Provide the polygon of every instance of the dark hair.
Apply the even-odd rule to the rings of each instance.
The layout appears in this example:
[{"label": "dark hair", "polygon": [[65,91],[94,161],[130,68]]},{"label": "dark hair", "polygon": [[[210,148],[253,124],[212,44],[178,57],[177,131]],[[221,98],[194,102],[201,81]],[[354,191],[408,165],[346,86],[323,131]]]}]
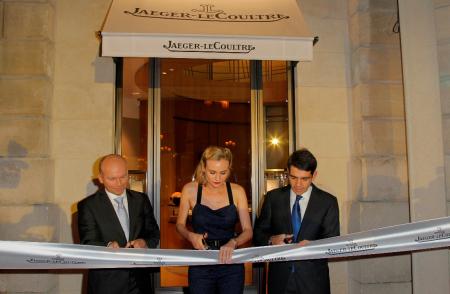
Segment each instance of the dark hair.
[{"label": "dark hair", "polygon": [[303,148],[293,152],[289,157],[287,163],[287,167],[289,172],[292,165],[293,166],[300,170],[307,171],[311,172],[313,175],[317,167],[317,161],[313,154],[307,149]]}]

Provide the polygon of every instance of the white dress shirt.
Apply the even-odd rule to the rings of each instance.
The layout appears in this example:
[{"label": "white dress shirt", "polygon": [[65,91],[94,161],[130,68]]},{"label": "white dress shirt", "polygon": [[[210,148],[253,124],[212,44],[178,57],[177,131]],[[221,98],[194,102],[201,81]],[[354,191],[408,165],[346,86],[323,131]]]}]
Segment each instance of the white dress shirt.
[{"label": "white dress shirt", "polygon": [[[302,194],[302,198],[299,201],[301,213],[301,217],[303,221],[303,219],[307,206],[308,205],[312,190],[312,185]],[[291,188],[290,193],[290,204],[291,212],[292,214],[292,209],[294,205],[296,198],[297,194],[294,193]]]},{"label": "white dress shirt", "polygon": [[113,193],[112,193],[105,189],[106,193],[112,204],[117,216],[118,210],[118,204],[114,199],[118,198],[119,197],[124,197],[123,200],[123,204],[127,213],[128,217],[129,216],[128,203],[126,195],[126,191],[125,189],[121,195],[117,195]]}]

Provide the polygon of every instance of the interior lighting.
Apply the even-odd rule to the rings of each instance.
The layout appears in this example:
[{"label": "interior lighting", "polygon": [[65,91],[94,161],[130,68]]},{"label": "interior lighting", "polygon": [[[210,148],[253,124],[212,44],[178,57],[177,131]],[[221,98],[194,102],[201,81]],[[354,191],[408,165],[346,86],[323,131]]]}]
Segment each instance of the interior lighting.
[{"label": "interior lighting", "polygon": [[276,137],[274,137],[270,139],[270,144],[274,146],[278,146],[280,144],[280,140]]},{"label": "interior lighting", "polygon": [[220,104],[223,109],[228,109],[229,107],[229,101],[225,100],[221,101],[220,100]]}]

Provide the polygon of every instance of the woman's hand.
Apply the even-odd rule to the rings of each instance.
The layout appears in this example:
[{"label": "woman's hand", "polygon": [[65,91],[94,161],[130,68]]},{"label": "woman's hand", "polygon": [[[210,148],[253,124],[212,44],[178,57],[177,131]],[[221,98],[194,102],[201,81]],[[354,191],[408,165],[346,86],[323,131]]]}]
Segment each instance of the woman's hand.
[{"label": "woman's hand", "polygon": [[203,234],[199,234],[191,232],[189,232],[189,240],[194,248],[198,250],[205,250],[207,249],[205,245],[204,241],[207,237],[207,233]]},{"label": "woman's hand", "polygon": [[227,264],[231,263],[233,251],[236,249],[238,244],[237,243],[236,239],[232,238],[224,245],[220,247],[219,256],[219,262],[222,264]]}]

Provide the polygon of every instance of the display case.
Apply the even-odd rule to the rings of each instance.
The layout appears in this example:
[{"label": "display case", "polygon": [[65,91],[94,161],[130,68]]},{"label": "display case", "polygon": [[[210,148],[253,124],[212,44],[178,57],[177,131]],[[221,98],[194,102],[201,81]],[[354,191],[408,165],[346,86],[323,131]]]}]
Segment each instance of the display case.
[{"label": "display case", "polygon": [[264,179],[264,193],[266,193],[277,188],[279,188],[287,185],[288,184],[287,171],[283,169],[267,169],[265,170]]}]

